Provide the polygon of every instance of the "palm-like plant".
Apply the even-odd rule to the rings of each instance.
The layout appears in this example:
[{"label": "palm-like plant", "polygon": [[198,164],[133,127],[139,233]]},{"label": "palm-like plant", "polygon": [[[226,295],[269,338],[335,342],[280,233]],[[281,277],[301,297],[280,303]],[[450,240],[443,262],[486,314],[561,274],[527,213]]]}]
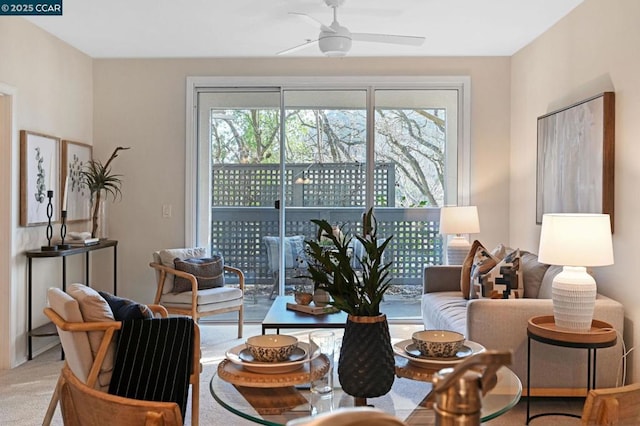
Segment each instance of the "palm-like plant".
[{"label": "palm-like plant", "polygon": [[98,220],[103,190],[105,193],[105,197],[110,193],[114,200],[119,196],[121,197],[121,175],[113,174],[110,167],[112,162],[118,155],[118,151],[130,149],[129,147],[116,147],[107,162],[103,164],[98,160],[90,160],[85,168],[80,172],[82,181],[87,187],[91,193],[92,213],[92,237],[95,237],[98,229]]},{"label": "palm-like plant", "polygon": [[[339,233],[334,232],[331,224],[325,220],[311,220],[318,226],[317,241],[306,240],[307,253],[312,260],[308,267],[310,277],[315,283],[317,288],[327,291],[333,298],[333,306],[349,314],[356,316],[375,316],[380,315],[380,304],[385,293],[390,285],[389,269],[392,263],[384,263],[383,253],[393,236],[388,237],[379,245],[377,238],[377,224],[371,208],[364,216],[364,232],[362,236],[356,235],[355,238],[363,245],[365,253],[361,258],[356,258],[357,263],[361,266],[361,272],[357,274],[353,267],[351,259],[353,255],[350,245],[352,237],[345,238]],[[320,241],[326,241],[327,237],[334,244],[330,250]]]}]

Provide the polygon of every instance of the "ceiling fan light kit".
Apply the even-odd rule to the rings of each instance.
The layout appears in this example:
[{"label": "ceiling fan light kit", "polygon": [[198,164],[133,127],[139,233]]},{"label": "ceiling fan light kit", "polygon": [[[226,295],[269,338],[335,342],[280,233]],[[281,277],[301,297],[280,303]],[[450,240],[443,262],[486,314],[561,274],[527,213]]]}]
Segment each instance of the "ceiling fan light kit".
[{"label": "ceiling fan light kit", "polygon": [[416,36],[396,35],[372,33],[351,33],[348,28],[339,24],[337,17],[337,8],[345,3],[345,0],[324,0],[325,4],[333,9],[333,21],[329,26],[325,25],[320,21],[304,13],[296,12],[288,13],[304,19],[313,25],[319,27],[320,31],[317,40],[309,40],[299,45],[278,52],[278,55],[288,54],[308,47],[317,44],[321,52],[328,57],[339,57],[346,56],[351,49],[352,44],[352,40],[368,42],[418,46],[424,44],[425,37]]}]

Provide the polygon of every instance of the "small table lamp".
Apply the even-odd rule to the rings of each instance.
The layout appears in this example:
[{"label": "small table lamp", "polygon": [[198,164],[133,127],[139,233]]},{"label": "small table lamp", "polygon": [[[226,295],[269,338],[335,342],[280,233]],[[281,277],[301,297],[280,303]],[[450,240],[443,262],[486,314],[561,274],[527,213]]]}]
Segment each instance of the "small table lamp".
[{"label": "small table lamp", "polygon": [[595,279],[587,273],[586,267],[606,266],[614,263],[610,221],[609,214],[585,214],[572,213],[568,214],[547,214],[543,215],[538,262],[554,265],[563,265],[563,270],[554,279],[552,285],[552,295],[556,327],[578,331],[590,331],[592,321],[597,289]]},{"label": "small table lamp", "polygon": [[468,253],[470,248],[470,243],[462,234],[479,233],[479,220],[476,206],[449,206],[447,207],[442,207],[440,211],[440,234],[445,235],[451,234],[455,235],[449,242],[447,246],[447,263],[450,265],[461,265]]}]

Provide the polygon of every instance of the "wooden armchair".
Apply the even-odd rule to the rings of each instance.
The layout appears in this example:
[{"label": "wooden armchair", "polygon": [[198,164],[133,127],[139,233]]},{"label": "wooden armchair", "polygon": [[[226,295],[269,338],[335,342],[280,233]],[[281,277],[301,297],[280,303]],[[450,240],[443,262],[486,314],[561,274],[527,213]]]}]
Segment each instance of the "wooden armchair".
[{"label": "wooden armchair", "polygon": [[[182,248],[157,251],[153,253],[153,261],[150,265],[156,272],[157,285],[154,303],[164,306],[170,314],[186,315],[192,317],[196,322],[202,317],[238,311],[238,339],[243,336],[245,274],[239,269],[228,265],[223,266],[225,272],[235,275],[238,281],[237,285],[226,284],[220,287],[203,289],[199,289],[197,277],[193,274],[175,269],[174,264],[174,259],[199,258],[207,257],[207,250],[203,248]],[[189,281],[191,287],[190,290],[174,294],[174,277],[181,277]]]},{"label": "wooden armchair", "polygon": [[[83,317],[91,318],[84,309],[81,313],[80,302],[70,295],[57,288],[49,288],[48,293],[49,307],[44,308],[44,313],[56,326],[65,355],[65,368],[69,369],[77,379],[84,383],[90,388],[105,394],[108,387],[115,355],[115,332],[122,329],[123,321],[85,321]],[[201,371],[200,358],[200,334],[198,326],[194,324],[192,369],[188,379],[191,386],[192,424],[197,426],[199,422],[199,376]],[[63,372],[61,372],[44,419],[42,425],[49,425],[59,401],[64,380]],[[157,305],[148,305],[149,309],[158,317],[167,318],[169,314],[164,307]],[[73,283],[70,287],[79,285]]]},{"label": "wooden armchair", "polygon": [[582,426],[589,426],[640,425],[640,383],[620,387],[612,388],[594,389],[590,390],[586,399],[581,420]]},{"label": "wooden armchair", "polygon": [[63,422],[67,426],[136,426],[140,425],[151,426],[181,426],[183,422],[179,406],[173,402],[160,402],[144,401],[116,396],[96,390],[80,381],[66,364],[62,369],[60,395]]}]

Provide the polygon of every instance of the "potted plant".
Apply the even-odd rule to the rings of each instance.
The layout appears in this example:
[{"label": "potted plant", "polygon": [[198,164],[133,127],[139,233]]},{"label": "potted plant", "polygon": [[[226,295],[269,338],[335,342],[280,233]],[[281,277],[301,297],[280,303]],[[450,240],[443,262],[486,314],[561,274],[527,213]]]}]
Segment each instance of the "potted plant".
[{"label": "potted plant", "polygon": [[[393,236],[378,240],[377,235],[377,224],[371,208],[364,216],[364,234],[346,238],[341,232],[335,232],[331,224],[324,220],[311,220],[318,227],[317,240],[305,240],[308,257],[312,260],[308,267],[310,277],[317,287],[328,292],[332,299],[332,305],[348,314],[339,360],[338,373],[343,390],[349,394],[358,398],[366,398],[384,395],[389,391],[393,383],[395,372],[395,363],[386,316],[380,312],[380,304],[390,284],[389,270],[392,262],[385,263],[383,253]],[[327,251],[324,242],[327,238],[332,242],[332,249]],[[362,245],[362,255],[352,247],[358,243]],[[351,261],[355,255],[355,262]]]},{"label": "potted plant", "polygon": [[91,207],[92,215],[92,226],[91,235],[93,239],[98,235],[99,225],[100,209],[102,201],[103,191],[105,197],[110,193],[114,200],[121,195],[121,175],[113,174],[110,167],[112,162],[118,155],[118,151],[131,149],[128,147],[116,147],[107,162],[103,164],[98,160],[90,160],[85,168],[80,172],[82,181],[86,185],[90,192]]}]

